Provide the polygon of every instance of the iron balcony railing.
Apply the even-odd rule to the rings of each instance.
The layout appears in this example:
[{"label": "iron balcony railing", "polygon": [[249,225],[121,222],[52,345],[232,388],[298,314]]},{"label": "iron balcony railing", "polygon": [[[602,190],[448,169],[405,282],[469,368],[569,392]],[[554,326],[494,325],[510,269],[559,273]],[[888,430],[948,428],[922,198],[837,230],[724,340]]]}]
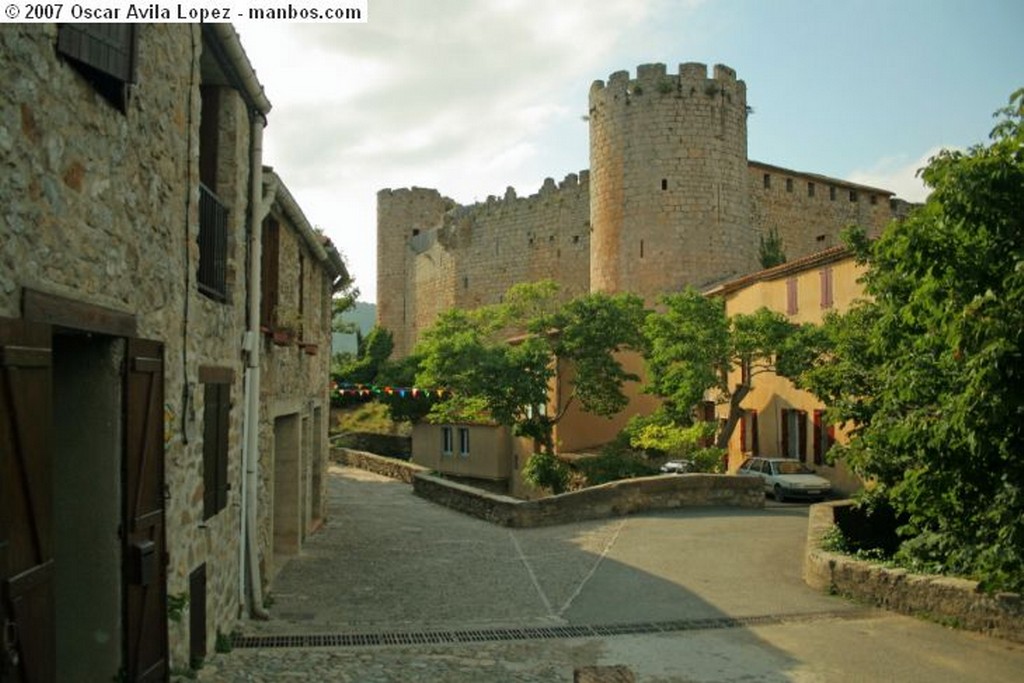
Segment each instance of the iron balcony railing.
[{"label": "iron balcony railing", "polygon": [[227,261],[228,209],[210,189],[200,182],[199,217],[199,240],[200,254],[197,280],[200,292],[220,302],[227,300]]}]

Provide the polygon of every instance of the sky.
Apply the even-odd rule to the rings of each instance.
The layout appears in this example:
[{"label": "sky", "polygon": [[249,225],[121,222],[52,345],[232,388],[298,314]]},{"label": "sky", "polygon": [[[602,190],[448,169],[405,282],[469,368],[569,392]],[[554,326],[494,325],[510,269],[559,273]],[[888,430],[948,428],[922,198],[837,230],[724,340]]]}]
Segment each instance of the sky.
[{"label": "sky", "polygon": [[753,112],[748,121],[749,159],[889,189],[909,201],[922,201],[928,193],[914,174],[940,148],[965,148],[985,141],[994,123],[992,115],[1024,81],[1024,2],[1017,0],[589,0],[370,0],[366,24],[240,24],[235,27],[273,107],[265,134],[264,162],[277,170],[312,224],[322,228],[344,255],[364,301],[376,302],[376,194],[381,188],[429,187],[465,205],[503,194],[510,185],[521,196],[535,194],[548,176],[558,180],[589,166],[588,93],[592,81],[647,63],[664,62],[672,74],[683,61],[728,64],[745,83]]}]

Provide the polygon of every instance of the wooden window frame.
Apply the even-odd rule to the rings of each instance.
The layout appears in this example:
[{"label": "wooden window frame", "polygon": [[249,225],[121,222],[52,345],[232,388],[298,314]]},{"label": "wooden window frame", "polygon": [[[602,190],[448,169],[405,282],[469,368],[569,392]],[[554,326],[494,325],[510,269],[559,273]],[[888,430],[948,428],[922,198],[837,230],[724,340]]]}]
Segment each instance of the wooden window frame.
[{"label": "wooden window frame", "polygon": [[834,303],[834,286],[832,269],[829,265],[820,270],[821,294],[821,298],[820,305],[822,309],[829,309],[833,307]]}]

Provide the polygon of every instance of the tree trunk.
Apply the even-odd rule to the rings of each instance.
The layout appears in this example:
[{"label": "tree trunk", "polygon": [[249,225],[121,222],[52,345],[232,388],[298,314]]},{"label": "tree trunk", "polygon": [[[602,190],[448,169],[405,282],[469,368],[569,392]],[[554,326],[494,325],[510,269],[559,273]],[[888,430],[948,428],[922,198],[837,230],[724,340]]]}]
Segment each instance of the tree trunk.
[{"label": "tree trunk", "polygon": [[740,405],[750,391],[750,384],[738,384],[730,397],[729,410],[729,414],[725,424],[719,433],[715,444],[717,448],[727,449],[729,441],[734,431],[742,416],[743,411]]}]

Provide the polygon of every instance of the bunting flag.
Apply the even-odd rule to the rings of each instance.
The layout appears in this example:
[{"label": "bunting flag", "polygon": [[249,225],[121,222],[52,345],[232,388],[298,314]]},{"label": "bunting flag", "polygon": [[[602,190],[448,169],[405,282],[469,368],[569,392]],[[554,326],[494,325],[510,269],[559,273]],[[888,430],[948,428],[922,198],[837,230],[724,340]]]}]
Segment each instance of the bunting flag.
[{"label": "bunting flag", "polygon": [[332,381],[331,385],[332,393],[339,396],[356,396],[366,398],[377,396],[396,396],[403,398],[435,397],[440,398],[451,393],[443,389],[429,389],[417,387],[400,387],[362,384],[354,383],[341,383]]}]

